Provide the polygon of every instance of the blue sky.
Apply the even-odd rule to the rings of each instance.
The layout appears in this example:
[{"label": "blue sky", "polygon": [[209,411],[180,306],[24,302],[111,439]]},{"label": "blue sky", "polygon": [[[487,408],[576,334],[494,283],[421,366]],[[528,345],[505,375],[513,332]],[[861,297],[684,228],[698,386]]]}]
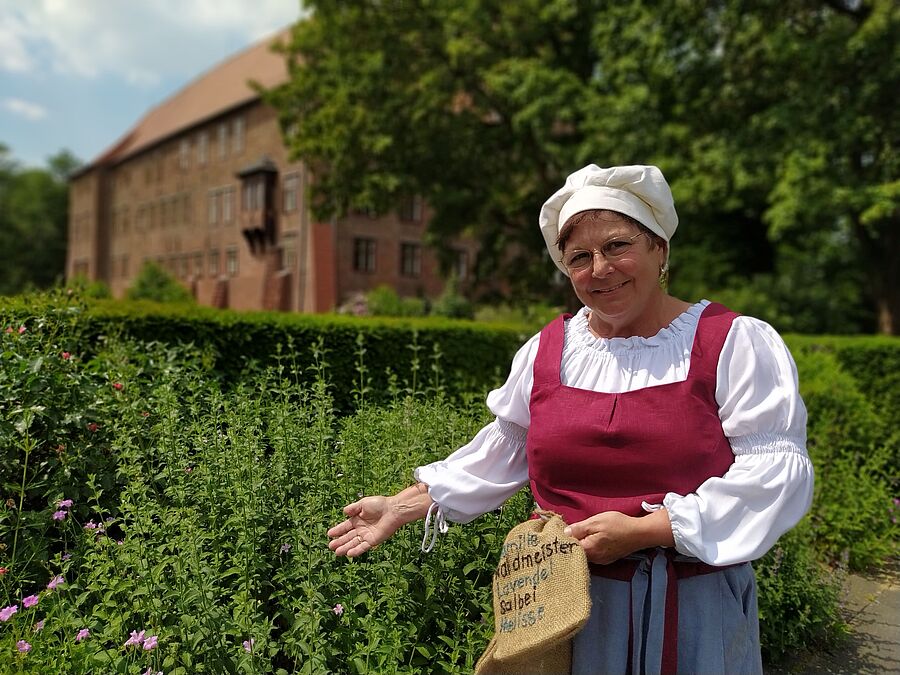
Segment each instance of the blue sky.
[{"label": "blue sky", "polygon": [[300,14],[300,0],[0,0],[0,142],[9,148],[11,157],[26,166],[43,166],[47,158],[65,147],[86,163],[97,156],[136,123],[143,114],[209,68],[243,48],[297,20]]}]

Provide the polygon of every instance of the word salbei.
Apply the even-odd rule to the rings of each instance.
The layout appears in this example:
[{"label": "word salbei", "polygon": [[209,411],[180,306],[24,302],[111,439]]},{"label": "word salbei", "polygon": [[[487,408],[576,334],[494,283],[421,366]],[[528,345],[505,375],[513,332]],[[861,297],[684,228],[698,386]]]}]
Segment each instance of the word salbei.
[{"label": "word salbei", "polygon": [[500,631],[505,633],[535,625],[544,617],[544,604],[538,604],[538,587],[553,576],[553,559],[563,556],[569,555],[577,544],[559,541],[558,537],[550,542],[540,543],[540,539],[535,533],[522,533],[515,540],[505,542],[501,553],[502,559],[495,576],[495,595],[499,602],[500,620],[499,625]]}]

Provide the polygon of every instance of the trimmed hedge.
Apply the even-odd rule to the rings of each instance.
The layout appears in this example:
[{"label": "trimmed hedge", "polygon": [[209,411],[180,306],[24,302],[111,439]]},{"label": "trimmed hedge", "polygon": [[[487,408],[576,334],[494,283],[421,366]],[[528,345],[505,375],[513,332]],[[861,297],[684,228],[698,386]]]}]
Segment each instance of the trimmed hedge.
[{"label": "trimmed hedge", "polygon": [[423,391],[439,389],[452,398],[475,392],[485,394],[504,380],[515,351],[531,335],[527,330],[511,325],[490,325],[440,318],[364,318],[348,316],[245,312],[143,302],[97,301],[87,305],[58,294],[48,300],[46,296],[9,299],[0,304],[0,318],[5,324],[24,323],[52,313],[68,313],[77,323],[82,348],[89,355],[102,336],[128,338],[144,342],[202,345],[226,385],[237,383],[246,374],[281,362],[297,364],[296,372],[308,372],[322,366],[316,359],[326,362],[336,404],[343,413],[352,410],[354,400],[362,396],[374,403],[386,400],[395,388]]}]

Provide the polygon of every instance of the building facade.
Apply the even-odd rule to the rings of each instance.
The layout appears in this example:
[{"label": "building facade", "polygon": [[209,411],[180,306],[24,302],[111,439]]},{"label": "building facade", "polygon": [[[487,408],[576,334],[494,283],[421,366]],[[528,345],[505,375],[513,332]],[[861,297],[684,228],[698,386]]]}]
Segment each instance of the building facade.
[{"label": "building facade", "polygon": [[[436,252],[423,243],[428,214],[420,199],[410,199],[389,216],[374,218],[360,213],[322,223],[312,220],[306,201],[306,187],[311,178],[303,164],[290,159],[284,145],[276,111],[262,101],[251,81],[265,87],[277,86],[288,77],[284,57],[272,51],[272,43],[286,37],[283,33],[243,51],[200,77],[147,114],[124,137],[71,178],[67,276],[107,282],[115,297],[123,296],[147,261],[159,264],[189,289],[200,304],[218,307],[313,312],[329,311],[378,285],[390,285],[402,296],[436,297],[443,288]],[[475,242],[463,240],[454,246],[455,274],[466,281],[476,252]]]}]

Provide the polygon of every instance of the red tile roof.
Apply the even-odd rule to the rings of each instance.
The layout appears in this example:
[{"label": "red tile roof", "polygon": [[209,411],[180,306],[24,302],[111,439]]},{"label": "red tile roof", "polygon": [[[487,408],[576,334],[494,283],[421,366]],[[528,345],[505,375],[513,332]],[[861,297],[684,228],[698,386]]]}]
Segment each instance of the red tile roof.
[{"label": "red tile roof", "polygon": [[284,29],[226,60],[200,76],[169,98],[146,113],[142,119],[121,138],[78,172],[83,173],[101,164],[115,164],[180,132],[235,107],[258,99],[259,95],[250,85],[251,81],[267,88],[283,83],[288,77],[285,55],[272,51],[272,45],[290,38],[290,28]]}]

